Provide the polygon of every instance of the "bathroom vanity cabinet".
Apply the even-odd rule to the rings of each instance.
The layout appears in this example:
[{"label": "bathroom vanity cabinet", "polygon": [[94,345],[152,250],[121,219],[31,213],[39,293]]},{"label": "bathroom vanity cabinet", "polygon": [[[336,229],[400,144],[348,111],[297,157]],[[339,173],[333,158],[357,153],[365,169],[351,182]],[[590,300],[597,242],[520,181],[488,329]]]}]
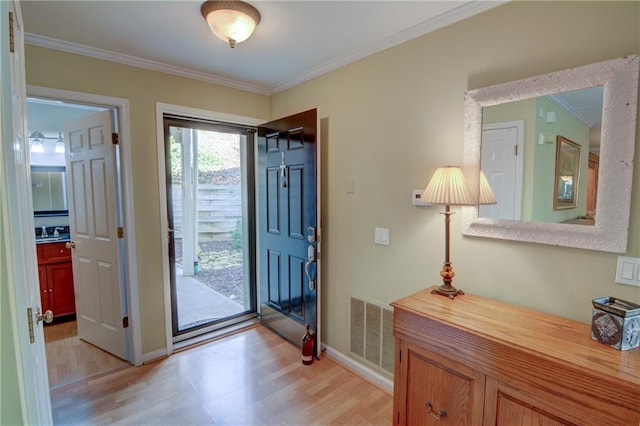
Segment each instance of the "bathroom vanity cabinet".
[{"label": "bathroom vanity cabinet", "polygon": [[42,313],[51,310],[56,318],[63,316],[75,314],[75,299],[73,277],[73,272],[70,249],[65,247],[65,242],[50,242],[37,244],[37,249],[38,267],[41,297]]}]

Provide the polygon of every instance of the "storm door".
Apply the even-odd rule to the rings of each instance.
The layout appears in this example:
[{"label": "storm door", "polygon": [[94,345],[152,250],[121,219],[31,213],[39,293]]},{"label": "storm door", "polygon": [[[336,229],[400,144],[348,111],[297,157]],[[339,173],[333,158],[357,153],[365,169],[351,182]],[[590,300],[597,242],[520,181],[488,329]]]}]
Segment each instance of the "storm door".
[{"label": "storm door", "polygon": [[254,131],[247,127],[165,115],[164,120],[169,237],[169,258],[171,274],[172,313],[174,342],[256,316],[254,217]]}]

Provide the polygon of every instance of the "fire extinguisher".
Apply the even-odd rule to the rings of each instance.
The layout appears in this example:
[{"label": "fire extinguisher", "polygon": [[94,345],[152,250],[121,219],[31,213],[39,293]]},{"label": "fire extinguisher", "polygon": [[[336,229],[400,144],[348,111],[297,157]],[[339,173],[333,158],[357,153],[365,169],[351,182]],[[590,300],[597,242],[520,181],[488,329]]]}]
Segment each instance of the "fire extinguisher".
[{"label": "fire extinguisher", "polygon": [[313,363],[314,340],[314,335],[310,331],[310,327],[307,323],[306,327],[306,331],[302,338],[301,350],[302,350],[301,358],[304,365],[309,365]]}]

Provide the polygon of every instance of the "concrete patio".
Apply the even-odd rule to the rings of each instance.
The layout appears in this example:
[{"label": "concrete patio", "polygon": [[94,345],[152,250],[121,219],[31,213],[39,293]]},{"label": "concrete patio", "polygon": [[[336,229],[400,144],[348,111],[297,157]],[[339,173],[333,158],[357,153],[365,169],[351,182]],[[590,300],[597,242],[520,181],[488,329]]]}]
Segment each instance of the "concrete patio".
[{"label": "concrete patio", "polygon": [[182,275],[182,270],[176,267],[178,323],[178,329],[181,330],[204,323],[234,315],[245,311],[244,307],[240,304],[229,299],[203,283],[192,277]]}]

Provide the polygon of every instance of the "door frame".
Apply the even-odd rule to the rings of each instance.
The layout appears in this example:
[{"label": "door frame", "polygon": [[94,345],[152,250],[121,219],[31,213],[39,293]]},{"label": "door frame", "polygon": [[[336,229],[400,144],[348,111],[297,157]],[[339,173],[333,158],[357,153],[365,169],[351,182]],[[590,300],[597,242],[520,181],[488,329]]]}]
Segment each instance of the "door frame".
[{"label": "door frame", "polygon": [[169,230],[168,226],[166,186],[164,120],[164,114],[169,114],[228,123],[241,125],[256,126],[265,122],[266,120],[183,106],[159,102],[156,102],[156,127],[158,183],[158,192],[160,203],[160,233],[164,237],[161,245],[162,261],[162,275],[165,317],[165,334],[166,356],[171,355],[174,351],[171,297],[170,268],[169,262],[168,241]]},{"label": "door frame", "polygon": [[122,182],[121,193],[124,227],[126,231],[124,261],[125,259],[124,271],[126,278],[126,292],[128,300],[128,312],[130,332],[128,338],[131,351],[131,358],[129,362],[136,366],[143,364],[138,291],[134,206],[133,197],[133,181],[129,110],[129,101],[126,99],[38,86],[27,85],[27,96],[46,98],[84,104],[91,104],[114,108],[117,113],[119,141],[118,147],[120,158],[120,177]]}]

